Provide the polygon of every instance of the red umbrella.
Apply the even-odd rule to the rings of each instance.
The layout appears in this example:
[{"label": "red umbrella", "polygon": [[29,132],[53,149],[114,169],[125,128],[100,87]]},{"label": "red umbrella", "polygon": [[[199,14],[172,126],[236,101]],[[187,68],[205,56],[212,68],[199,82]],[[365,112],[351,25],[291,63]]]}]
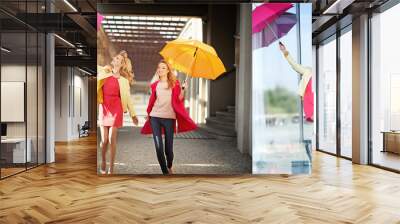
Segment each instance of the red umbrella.
[{"label": "red umbrella", "polygon": [[261,31],[269,24],[293,6],[291,3],[265,3],[260,6],[257,7],[252,13],[252,34],[257,33]]}]

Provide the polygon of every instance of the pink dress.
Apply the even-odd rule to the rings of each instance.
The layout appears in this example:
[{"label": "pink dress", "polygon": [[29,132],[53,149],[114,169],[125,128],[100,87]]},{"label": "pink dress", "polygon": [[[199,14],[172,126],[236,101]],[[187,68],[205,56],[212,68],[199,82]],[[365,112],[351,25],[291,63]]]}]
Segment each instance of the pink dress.
[{"label": "pink dress", "polygon": [[123,121],[123,112],[120,94],[119,84],[118,79],[113,76],[109,76],[104,82],[103,89],[103,103],[99,105],[99,122],[101,126],[118,127],[116,128],[122,127]]},{"label": "pink dress", "polygon": [[313,122],[314,118],[313,116],[314,114],[314,94],[312,90],[312,79],[310,79],[307,85],[305,90],[303,102],[304,114],[307,121]]}]

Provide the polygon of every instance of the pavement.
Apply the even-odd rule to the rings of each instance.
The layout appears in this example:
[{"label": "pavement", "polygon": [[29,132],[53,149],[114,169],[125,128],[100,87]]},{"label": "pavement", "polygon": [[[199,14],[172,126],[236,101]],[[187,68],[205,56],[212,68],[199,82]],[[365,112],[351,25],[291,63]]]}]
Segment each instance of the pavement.
[{"label": "pavement", "polygon": [[[246,154],[241,154],[236,147],[236,142],[220,140],[211,137],[201,133],[189,133],[186,135],[178,135],[174,140],[174,165],[173,167],[175,174],[250,174],[252,169],[252,161],[250,156]],[[114,169],[114,174],[162,174],[156,155],[153,139],[151,136],[140,135],[140,127],[128,127],[119,128],[117,143],[117,150]],[[98,146],[98,167],[100,166],[101,158],[101,152]],[[198,136],[194,139],[188,139],[194,136]]]}]

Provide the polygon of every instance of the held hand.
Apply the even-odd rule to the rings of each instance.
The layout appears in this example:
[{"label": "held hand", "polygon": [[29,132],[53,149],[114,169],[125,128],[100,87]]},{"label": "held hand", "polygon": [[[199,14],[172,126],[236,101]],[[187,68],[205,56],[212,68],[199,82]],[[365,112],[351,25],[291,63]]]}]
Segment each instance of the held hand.
[{"label": "held hand", "polygon": [[138,120],[137,116],[133,116],[132,118],[132,122],[137,126],[138,124]]},{"label": "held hand", "polygon": [[179,95],[179,99],[181,102],[184,98],[185,92],[186,87],[187,89],[187,85],[185,81],[181,86],[181,90]]},{"label": "held hand", "polygon": [[287,56],[288,55],[288,51],[286,49],[285,45],[283,43],[279,42],[279,48],[284,55]]},{"label": "held hand", "polygon": [[279,42],[279,47],[282,52],[286,51],[286,49],[285,45],[281,42]]},{"label": "held hand", "polygon": [[183,91],[187,89],[188,87],[188,83],[185,81],[182,85],[181,87]]}]

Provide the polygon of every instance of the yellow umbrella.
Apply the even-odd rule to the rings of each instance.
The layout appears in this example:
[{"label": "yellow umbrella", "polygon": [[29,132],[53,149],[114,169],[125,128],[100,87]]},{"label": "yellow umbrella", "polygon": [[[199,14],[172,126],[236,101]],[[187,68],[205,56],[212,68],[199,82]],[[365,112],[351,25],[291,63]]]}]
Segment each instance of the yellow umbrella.
[{"label": "yellow umbrella", "polygon": [[160,53],[164,58],[173,68],[190,76],[215,80],[219,76],[225,72],[226,72],[225,68],[221,60],[218,56],[214,48],[206,44],[196,40],[184,40],[176,39],[178,40],[171,41],[166,44]]}]

